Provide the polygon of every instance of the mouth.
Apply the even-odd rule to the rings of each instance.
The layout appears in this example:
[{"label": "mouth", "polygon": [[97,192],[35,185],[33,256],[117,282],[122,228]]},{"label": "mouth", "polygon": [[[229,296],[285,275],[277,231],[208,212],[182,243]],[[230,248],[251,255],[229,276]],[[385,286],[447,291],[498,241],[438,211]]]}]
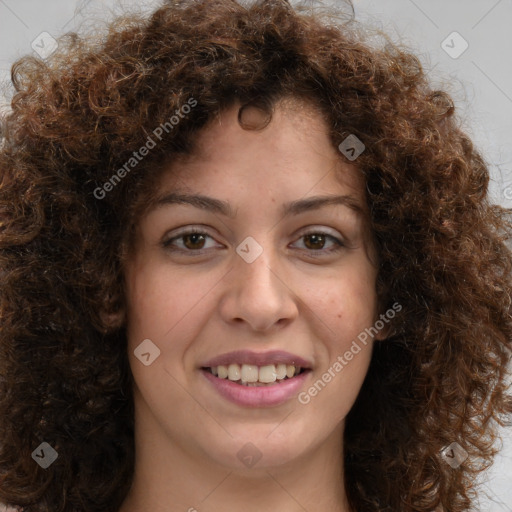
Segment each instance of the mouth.
[{"label": "mouth", "polygon": [[274,350],[263,352],[259,352],[248,350],[240,350],[218,355],[211,359],[201,362],[198,369],[209,384],[206,390],[213,389],[217,395],[239,406],[246,407],[272,407],[282,405],[289,401],[304,387],[313,368],[313,362],[294,354],[280,350]]},{"label": "mouth", "polygon": [[228,365],[222,365],[201,367],[201,370],[211,374],[219,379],[225,379],[242,386],[253,387],[260,387],[271,386],[282,383],[304,373],[311,371],[312,369],[294,365],[282,363],[262,365],[232,363]]}]

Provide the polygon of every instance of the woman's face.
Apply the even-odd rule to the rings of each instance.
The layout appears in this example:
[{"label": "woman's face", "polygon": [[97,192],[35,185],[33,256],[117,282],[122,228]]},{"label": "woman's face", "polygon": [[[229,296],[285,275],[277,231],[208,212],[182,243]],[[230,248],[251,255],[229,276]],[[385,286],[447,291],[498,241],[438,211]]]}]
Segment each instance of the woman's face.
[{"label": "woman's face", "polygon": [[[183,455],[230,468],[250,467],[257,460],[258,467],[270,467],[297,461],[323,446],[340,449],[345,417],[353,405],[368,368],[372,346],[371,337],[360,335],[377,321],[376,273],[367,234],[367,214],[362,176],[331,145],[324,119],[307,104],[299,103],[291,111],[278,104],[269,126],[259,131],[244,131],[237,121],[238,105],[228,110],[199,134],[199,149],[191,159],[175,161],[159,180],[159,197],[139,223],[135,248],[126,265],[129,358],[135,382],[136,434],[139,440],[178,450]],[[292,366],[307,369],[294,377],[282,379],[297,372]]]}]

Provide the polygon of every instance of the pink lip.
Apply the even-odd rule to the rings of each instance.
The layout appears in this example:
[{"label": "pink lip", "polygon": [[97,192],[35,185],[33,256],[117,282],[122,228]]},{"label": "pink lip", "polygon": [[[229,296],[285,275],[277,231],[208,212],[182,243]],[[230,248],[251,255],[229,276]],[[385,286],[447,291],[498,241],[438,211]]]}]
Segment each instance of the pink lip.
[{"label": "pink lip", "polygon": [[312,364],[306,360],[296,355],[283,351],[276,350],[260,353],[247,350],[240,350],[219,355],[201,364],[200,367],[207,368],[215,367],[221,365],[228,365],[233,363],[241,365],[246,364],[261,366],[273,364],[287,364],[309,369],[312,369]]},{"label": "pink lip", "polygon": [[272,385],[256,387],[252,387],[241,385],[227,379],[220,379],[207,370],[200,370],[204,376],[214,387],[221,396],[239,405],[251,407],[267,407],[280,405],[296,395],[311,371],[304,372],[294,377]]}]

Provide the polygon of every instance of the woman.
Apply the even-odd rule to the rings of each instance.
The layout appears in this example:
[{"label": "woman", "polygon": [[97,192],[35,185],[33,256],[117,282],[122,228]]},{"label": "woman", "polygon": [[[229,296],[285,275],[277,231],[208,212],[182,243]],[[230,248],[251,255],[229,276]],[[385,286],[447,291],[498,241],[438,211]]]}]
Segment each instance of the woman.
[{"label": "woman", "polygon": [[27,58],[15,64],[13,111],[4,122],[5,141],[0,155],[2,220],[1,257],[4,283],[1,296],[0,499],[23,510],[198,511],[232,510],[429,511],[469,510],[475,502],[474,479],[492,460],[497,427],[512,410],[505,385],[511,345],[511,254],[505,243],[512,229],[504,210],[487,201],[488,169],[454,119],[454,107],[448,95],[431,89],[416,57],[394,47],[370,48],[350,25],[336,28],[325,19],[294,10],[286,1],[264,1],[245,8],[232,0],[168,2],[149,18],[115,21],[106,39],[97,45],[73,37],[45,62]]}]

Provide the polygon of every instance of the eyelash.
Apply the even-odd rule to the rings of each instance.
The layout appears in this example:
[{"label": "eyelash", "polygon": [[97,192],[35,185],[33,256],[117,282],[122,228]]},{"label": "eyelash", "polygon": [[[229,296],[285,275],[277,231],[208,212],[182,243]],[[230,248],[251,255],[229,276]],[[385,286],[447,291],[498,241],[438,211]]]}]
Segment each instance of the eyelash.
[{"label": "eyelash", "polygon": [[[196,250],[176,248],[172,246],[172,242],[183,238],[188,235],[196,234],[200,234],[213,239],[214,238],[204,231],[199,229],[192,228],[190,229],[162,242],[162,245],[165,249],[175,253],[189,254],[190,255],[197,256],[201,255],[210,250],[210,248]],[[322,235],[333,241],[335,245],[329,249],[300,249],[300,250],[309,252],[310,255],[319,256],[323,254],[333,254],[342,250],[347,247],[344,242],[338,238],[324,231],[318,231],[313,231],[307,232],[298,237],[301,239],[309,235]]]}]

